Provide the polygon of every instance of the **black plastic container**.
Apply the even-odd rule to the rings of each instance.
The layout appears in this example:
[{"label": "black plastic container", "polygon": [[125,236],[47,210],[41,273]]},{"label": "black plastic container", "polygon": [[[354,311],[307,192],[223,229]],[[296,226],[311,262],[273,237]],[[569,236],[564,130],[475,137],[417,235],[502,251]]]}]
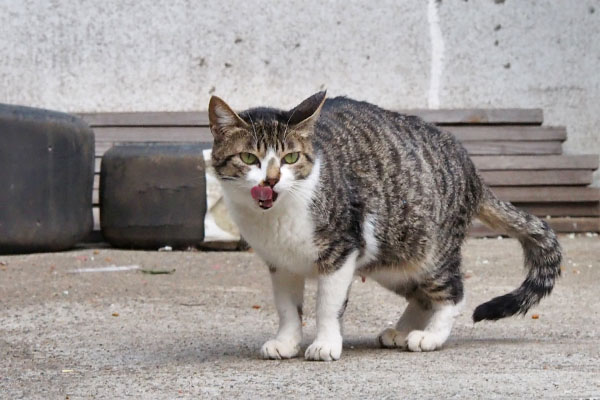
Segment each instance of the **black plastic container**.
[{"label": "black plastic container", "polygon": [[56,251],[68,249],[84,238],[91,232],[93,224],[92,209],[92,194],[94,167],[94,134],[85,122],[74,116],[53,111],[12,105],[0,104],[0,253],[24,253],[44,251]]},{"label": "black plastic container", "polygon": [[182,143],[138,143],[114,146],[105,153],[102,160],[100,182],[100,221],[103,237],[114,246],[128,248],[157,248],[165,246],[180,248],[199,245],[204,240],[204,219],[206,211],[206,191],[205,168],[202,151],[207,145]]}]

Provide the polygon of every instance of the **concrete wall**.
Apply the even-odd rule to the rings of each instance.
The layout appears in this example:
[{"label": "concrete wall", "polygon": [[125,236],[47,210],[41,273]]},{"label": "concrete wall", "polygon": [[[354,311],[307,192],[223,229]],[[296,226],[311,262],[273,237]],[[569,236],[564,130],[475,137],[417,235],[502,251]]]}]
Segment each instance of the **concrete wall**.
[{"label": "concrete wall", "polygon": [[600,0],[490,0],[270,1],[236,0],[203,1],[181,0],[4,0],[0,2],[0,101],[72,111],[204,110],[211,93],[219,94],[235,108],[264,104],[288,108],[318,89],[328,88],[330,95],[345,94],[390,108],[433,107],[543,107],[547,125],[567,125],[569,138],[564,147],[567,153],[600,153],[599,125],[600,116]]}]

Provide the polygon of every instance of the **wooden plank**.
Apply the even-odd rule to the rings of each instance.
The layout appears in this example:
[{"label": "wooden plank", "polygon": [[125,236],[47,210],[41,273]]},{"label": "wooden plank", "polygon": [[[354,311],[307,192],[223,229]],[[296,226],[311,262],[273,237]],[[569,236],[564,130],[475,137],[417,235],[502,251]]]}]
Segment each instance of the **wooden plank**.
[{"label": "wooden plank", "polygon": [[[556,233],[573,233],[596,232],[600,232],[600,218],[595,218],[591,217],[589,218],[558,218],[544,219]],[[478,237],[487,236],[497,236],[505,233],[491,229],[478,220],[475,220],[470,230],[469,235]]]},{"label": "wooden plank", "polygon": [[499,141],[494,142],[476,141],[467,141],[462,143],[469,153],[473,155],[519,155],[556,154],[560,154],[562,151],[561,141],[555,141],[523,142]]},{"label": "wooden plank", "polygon": [[512,125],[497,125],[493,126],[483,125],[477,126],[462,125],[458,126],[444,126],[444,130],[449,131],[462,141],[556,141],[554,140],[562,141],[566,140],[567,136],[565,127],[546,127],[534,126]]},{"label": "wooden plank", "polygon": [[[427,121],[440,124],[534,124],[541,125],[543,121],[543,113],[541,109],[526,109],[511,108],[507,109],[441,109],[437,110],[425,109],[406,109],[397,111],[404,114],[416,115]],[[208,116],[206,111],[193,111],[189,112],[148,112],[82,113],[76,114],[92,126],[208,126]]]},{"label": "wooden plank", "polygon": [[159,142],[165,141],[182,142],[212,142],[213,137],[208,127],[190,127],[171,126],[167,127],[94,127],[95,139],[98,142],[113,142],[117,141],[138,142],[148,141]]},{"label": "wooden plank", "polygon": [[[562,150],[560,141],[554,142],[467,142],[463,143],[469,154],[474,155],[543,155],[560,154]],[[137,142],[135,141],[123,141],[107,142],[97,141],[95,151],[96,156],[101,156],[111,147],[116,144],[123,144]],[[202,142],[200,139],[198,142]]]},{"label": "wooden plank", "polygon": [[[542,205],[549,208],[553,203],[558,203],[564,205],[568,204],[576,208],[578,204],[584,204],[588,203],[597,204],[600,200],[600,189],[587,187],[563,187],[559,186],[551,187],[537,187],[534,189],[530,187],[524,186],[522,187],[493,187],[492,190],[498,197],[504,201],[508,201],[522,208],[531,207],[539,207]],[[99,180],[95,179],[93,194],[93,205],[99,204],[98,181]],[[536,215],[555,215],[551,213],[540,212]],[[580,216],[577,214],[567,214],[573,216]]]},{"label": "wooden plank", "polygon": [[[555,217],[593,217],[600,216],[600,203],[586,202],[581,203],[570,203],[566,205],[563,203],[548,203],[544,205],[540,203],[535,203],[531,204],[527,203],[516,203],[515,206],[527,212],[540,217],[544,217],[548,216]],[[98,189],[94,189],[93,194],[93,207],[99,207],[99,193]]]},{"label": "wooden plank", "polygon": [[600,216],[600,202],[565,203],[558,202],[556,203],[512,203],[517,207],[529,213],[542,217],[550,216],[553,217],[596,217]]},{"label": "wooden plank", "polygon": [[600,201],[600,188],[582,187],[558,186],[543,186],[534,188],[526,187],[495,187],[491,189],[499,199],[516,203],[538,203],[561,202],[570,203],[577,202],[593,202]]},{"label": "wooden plank", "polygon": [[[97,141],[95,144],[95,158],[102,157],[105,152],[113,146],[116,145],[137,144],[142,142],[136,141],[138,142],[132,141],[125,141],[105,142]],[[188,143],[201,144],[203,148],[211,148],[212,144],[213,143],[209,143],[200,141],[186,141],[177,143]],[[155,140],[154,143],[158,143]]]},{"label": "wooden plank", "polygon": [[586,186],[592,183],[593,179],[591,170],[530,170],[526,171],[512,170],[504,171],[482,171],[481,175],[488,186],[576,186]]},{"label": "wooden plank", "polygon": [[398,110],[399,112],[412,115],[416,115],[427,121],[443,125],[444,124],[534,124],[541,125],[543,121],[543,111],[540,109],[528,109],[511,108],[507,109],[460,109],[418,110]]},{"label": "wooden plank", "polygon": [[[585,232],[600,232],[600,218],[597,217],[593,218],[552,218],[550,219],[544,218],[555,231],[557,233],[569,233],[576,232],[580,233]],[[476,219],[473,223],[469,233],[470,236],[480,237],[489,236],[497,236],[503,234],[503,232],[493,230]],[[103,241],[100,231],[99,207],[94,207],[93,210],[94,221],[93,234],[85,240],[89,242],[92,241],[94,242]]]},{"label": "wooden plank", "polygon": [[[471,158],[480,171],[497,170],[546,170],[550,169],[573,170],[581,169],[586,170],[595,170],[599,168],[599,157],[596,155],[538,155],[533,157],[528,155],[526,156],[507,156],[499,155],[497,156],[472,156]],[[100,172],[101,156],[96,156],[95,161],[95,173]]]},{"label": "wooden plank", "polygon": [[[493,142],[485,142],[464,142],[463,144],[469,153],[473,155],[541,155],[560,154],[562,150],[561,146],[561,142],[557,141],[521,142],[507,142],[503,141]],[[116,143],[134,142],[136,141],[122,141],[118,142],[102,141],[97,141],[95,152],[96,156],[101,156],[109,148]],[[202,142],[200,139],[198,142]]]},{"label": "wooden plank", "polygon": [[513,156],[498,155],[496,156],[472,156],[471,159],[480,171],[489,170],[532,170],[565,169],[572,170],[581,169],[594,170],[599,168],[599,159],[598,155],[538,155],[534,157],[521,155]]},{"label": "wooden plank", "polygon": [[[464,142],[463,144],[469,153],[473,155],[539,155],[560,154],[562,150],[561,142],[557,141],[545,142],[512,142],[508,141],[486,142]],[[133,137],[124,133],[122,139],[114,141],[105,141],[98,139],[96,142],[96,155],[102,155],[115,143],[135,142],[154,141],[152,142],[167,141],[181,141],[182,136],[165,136],[161,139],[153,135],[147,138],[141,137]],[[208,143],[212,142],[212,136],[209,137],[205,132],[197,132],[195,141],[191,135],[188,140],[182,140],[185,142],[190,142],[194,141]],[[188,139],[187,135],[184,139]]]},{"label": "wooden plank", "polygon": [[118,112],[96,113],[79,113],[77,115],[87,122],[91,127],[102,126],[208,126],[208,115],[206,111],[194,111],[192,112]]},{"label": "wooden plank", "polygon": [[550,226],[557,232],[563,233],[576,232],[600,232],[600,218],[589,217],[589,218],[581,217],[583,218],[557,218],[545,219]]},{"label": "wooden plank", "polygon": [[[594,218],[542,218],[558,233],[583,232],[600,232],[600,218]],[[491,229],[478,220],[475,220],[469,234],[472,236],[497,236],[503,233]],[[92,212],[94,217],[94,232],[100,232],[100,211],[98,207],[94,207]]]},{"label": "wooden plank", "polygon": [[[94,130],[97,141],[191,141],[197,140],[212,141],[212,135],[208,127],[201,126],[97,126]],[[564,141],[566,137],[566,129],[549,127],[500,125],[501,126],[450,126],[445,129],[451,132],[461,141]]]},{"label": "wooden plank", "polygon": [[[575,233],[600,232],[600,218],[554,218],[550,219],[545,219],[556,233]],[[474,237],[496,237],[504,233],[493,230],[482,223],[478,220],[475,220],[469,232],[469,236]],[[104,241],[100,230],[99,215],[99,211],[97,207],[94,208],[94,226],[92,234],[85,239],[85,242],[100,242]]]}]

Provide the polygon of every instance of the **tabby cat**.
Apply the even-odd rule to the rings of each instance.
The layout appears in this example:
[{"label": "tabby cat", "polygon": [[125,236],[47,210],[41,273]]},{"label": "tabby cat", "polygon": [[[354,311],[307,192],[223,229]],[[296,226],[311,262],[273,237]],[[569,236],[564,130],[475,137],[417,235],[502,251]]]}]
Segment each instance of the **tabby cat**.
[{"label": "tabby cat", "polygon": [[278,334],[262,346],[261,356],[268,359],[292,358],[299,353],[302,336],[302,307],[305,278],[315,277],[318,281],[316,316],[317,336],[305,352],[306,360],[339,360],[342,350],[341,322],[354,276],[370,277],[386,288],[406,298],[409,304],[394,328],[386,329],[377,337],[381,346],[402,348],[411,351],[432,351],[442,347],[463,304],[463,277],[461,273],[461,247],[473,216],[519,239],[524,249],[528,277],[518,289],[480,305],[474,310],[473,321],[494,320],[525,312],[551,292],[556,278],[560,275],[561,249],[554,234],[545,222],[497,199],[483,182],[466,151],[453,135],[415,117],[388,111],[371,104],[340,97],[326,100],[325,92],[318,92],[289,111],[267,108],[254,108],[237,114],[220,98],[212,97],[209,104],[210,127],[214,138],[212,165],[222,185],[227,206],[242,235],[269,267],[279,321]]}]

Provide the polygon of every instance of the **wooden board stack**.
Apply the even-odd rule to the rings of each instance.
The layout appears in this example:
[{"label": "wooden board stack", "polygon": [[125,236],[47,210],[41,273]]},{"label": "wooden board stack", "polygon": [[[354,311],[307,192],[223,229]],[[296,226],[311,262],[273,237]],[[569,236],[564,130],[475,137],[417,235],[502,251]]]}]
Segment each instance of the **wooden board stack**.
[{"label": "wooden board stack", "polygon": [[[543,113],[540,109],[462,109],[457,110],[400,110],[400,112],[417,115],[440,126],[456,135],[466,147],[484,179],[500,198],[543,218],[558,232],[600,232],[600,189],[588,187],[592,182],[592,174],[599,166],[599,155],[562,155],[562,143],[568,138],[565,127],[542,127]],[[95,231],[99,231],[98,220],[98,178],[101,156],[115,143],[134,142],[203,142],[210,144],[212,137],[208,127],[207,112],[135,112],[131,113],[101,113],[79,114],[92,127],[96,136],[96,178],[94,188]],[[476,220],[470,233],[477,236],[498,235]]]}]

